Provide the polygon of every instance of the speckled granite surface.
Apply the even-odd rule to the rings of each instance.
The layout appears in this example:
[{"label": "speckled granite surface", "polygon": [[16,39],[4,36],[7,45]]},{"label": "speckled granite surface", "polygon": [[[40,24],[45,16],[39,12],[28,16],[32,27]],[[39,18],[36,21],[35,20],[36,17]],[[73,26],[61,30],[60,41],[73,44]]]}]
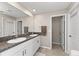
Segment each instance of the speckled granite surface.
[{"label": "speckled granite surface", "polygon": [[18,45],[22,43],[32,39],[40,35],[38,33],[38,35],[33,37],[29,36],[27,36],[27,39],[21,42],[17,43],[7,43],[8,40],[10,40],[6,38],[6,40],[0,41],[0,53],[6,50]]}]

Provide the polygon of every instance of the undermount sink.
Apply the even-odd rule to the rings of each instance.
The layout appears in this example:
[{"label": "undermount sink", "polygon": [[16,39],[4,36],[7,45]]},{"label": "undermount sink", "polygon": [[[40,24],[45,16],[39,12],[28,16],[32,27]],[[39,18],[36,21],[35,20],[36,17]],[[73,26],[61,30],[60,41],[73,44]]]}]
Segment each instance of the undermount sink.
[{"label": "undermount sink", "polygon": [[21,42],[27,39],[25,38],[27,37],[22,37],[20,38],[12,39],[6,42],[9,43],[16,43]]},{"label": "undermount sink", "polygon": [[39,34],[32,34],[29,36],[33,36],[31,37],[36,36]]}]

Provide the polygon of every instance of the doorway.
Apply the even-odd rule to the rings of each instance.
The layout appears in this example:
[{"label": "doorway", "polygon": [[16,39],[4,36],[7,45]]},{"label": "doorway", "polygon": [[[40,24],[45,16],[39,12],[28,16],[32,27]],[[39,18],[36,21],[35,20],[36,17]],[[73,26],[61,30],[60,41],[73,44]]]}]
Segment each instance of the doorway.
[{"label": "doorway", "polygon": [[17,24],[17,31],[18,35],[21,34],[22,34],[22,21],[18,21]]},{"label": "doorway", "polygon": [[65,20],[64,22],[65,18],[64,16],[59,16],[55,17],[52,17],[52,50],[55,45],[56,45],[60,46],[64,51],[65,49]]}]

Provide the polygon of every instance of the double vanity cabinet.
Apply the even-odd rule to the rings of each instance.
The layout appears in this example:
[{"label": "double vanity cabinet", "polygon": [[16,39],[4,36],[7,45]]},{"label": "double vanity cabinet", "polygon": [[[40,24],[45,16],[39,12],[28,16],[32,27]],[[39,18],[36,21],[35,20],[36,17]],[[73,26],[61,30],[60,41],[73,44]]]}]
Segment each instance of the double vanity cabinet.
[{"label": "double vanity cabinet", "polygon": [[40,36],[36,36],[36,37],[30,39],[22,43],[15,46],[4,51],[0,53],[1,56],[33,56],[39,48],[40,46]]}]

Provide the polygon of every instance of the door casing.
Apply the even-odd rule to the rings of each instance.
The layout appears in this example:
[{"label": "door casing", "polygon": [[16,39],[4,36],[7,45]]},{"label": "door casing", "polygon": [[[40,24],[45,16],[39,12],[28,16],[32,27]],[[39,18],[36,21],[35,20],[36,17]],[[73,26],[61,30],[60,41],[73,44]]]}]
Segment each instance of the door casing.
[{"label": "door casing", "polygon": [[65,13],[61,14],[55,15],[50,16],[50,25],[51,29],[49,30],[51,31],[50,34],[50,49],[52,49],[52,17],[64,16],[65,17],[64,22],[65,20],[65,36],[64,39],[65,37],[65,53],[67,53],[67,43],[66,45],[67,40],[66,40],[68,37],[67,38],[68,33],[67,35],[67,29],[66,31],[67,25],[66,26],[67,22],[67,16],[69,16]]}]

